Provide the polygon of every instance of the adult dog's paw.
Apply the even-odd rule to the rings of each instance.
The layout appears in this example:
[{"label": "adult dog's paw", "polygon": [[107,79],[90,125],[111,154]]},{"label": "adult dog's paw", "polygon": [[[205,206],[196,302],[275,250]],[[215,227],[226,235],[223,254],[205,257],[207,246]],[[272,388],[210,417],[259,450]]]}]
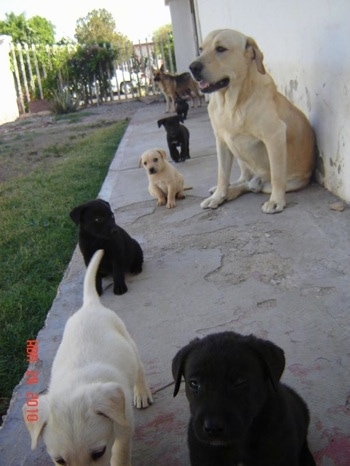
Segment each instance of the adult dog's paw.
[{"label": "adult dog's paw", "polygon": [[206,208],[215,209],[224,202],[225,199],[218,198],[214,195],[213,195],[201,202],[201,208],[206,209]]},{"label": "adult dog's paw", "polygon": [[277,202],[272,200],[268,200],[270,201],[265,202],[262,207],[262,210],[264,213],[271,214],[282,212],[285,206],[285,202]]}]

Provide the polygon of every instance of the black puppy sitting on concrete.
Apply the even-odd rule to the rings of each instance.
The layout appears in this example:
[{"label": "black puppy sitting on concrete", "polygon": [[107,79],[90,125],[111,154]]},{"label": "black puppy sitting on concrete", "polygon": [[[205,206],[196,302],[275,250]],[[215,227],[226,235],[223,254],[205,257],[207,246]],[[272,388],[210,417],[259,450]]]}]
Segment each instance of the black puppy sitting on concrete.
[{"label": "black puppy sitting on concrete", "polygon": [[[165,129],[167,137],[167,141],[169,149],[170,155],[174,162],[178,163],[180,161],[184,162],[185,160],[190,158],[189,149],[189,130],[183,125],[179,122],[183,122],[183,118],[177,115],[158,120],[158,126],[159,128],[163,125]],[[179,146],[180,148],[180,154],[177,148]]]},{"label": "black puppy sitting on concrete", "polygon": [[186,100],[182,98],[179,94],[176,93],[175,104],[175,110],[178,116],[179,116],[183,118],[183,120],[186,120],[188,111],[189,110],[189,106]]},{"label": "black puppy sitting on concrete", "polygon": [[195,339],[179,351],[173,359],[172,370],[175,381],[174,396],[178,393],[182,376],[185,380],[186,394],[189,402],[191,416],[188,428],[188,442],[190,453],[191,466],[315,466],[315,462],[308,447],[307,438],[309,414],[306,404],[298,394],[280,381],[285,365],[284,351],[271,342],[257,338],[252,335],[242,335],[232,332],[222,332]]},{"label": "black puppy sitting on concrete", "polygon": [[126,293],[128,289],[125,280],[125,273],[128,272],[135,274],[142,272],[143,256],[143,252],[138,242],[134,239],[123,229],[115,223],[115,219],[109,203],[101,199],[96,199],[75,207],[70,213],[70,217],[79,228],[79,245],[87,267],[94,253],[99,249],[103,249],[105,253],[100,264],[96,278],[96,288],[100,296],[102,293],[102,278],[107,275],[112,275],[114,284],[114,294],[119,295]]}]

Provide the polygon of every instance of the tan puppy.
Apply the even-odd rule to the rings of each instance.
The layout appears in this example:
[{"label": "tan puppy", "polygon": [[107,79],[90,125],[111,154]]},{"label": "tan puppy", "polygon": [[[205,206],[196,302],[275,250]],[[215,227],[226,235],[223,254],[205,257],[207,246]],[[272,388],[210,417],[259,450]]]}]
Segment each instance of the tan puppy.
[{"label": "tan puppy", "polygon": [[189,188],[184,188],[184,180],[183,175],[172,166],[166,159],[166,151],[159,149],[149,149],[141,155],[139,166],[143,166],[146,170],[149,182],[148,190],[151,195],[157,199],[157,206],[166,205],[167,208],[172,208],[176,206],[175,199],[185,199],[184,189],[191,189]]},{"label": "tan puppy", "polygon": [[[216,138],[218,165],[218,183],[211,196],[201,203],[202,208],[216,208],[226,200],[232,200],[248,191],[270,193],[270,199],[263,204],[262,210],[266,213],[274,213],[282,211],[285,206],[285,192],[301,189],[308,184],[314,168],[314,155],[315,143],[313,130],[304,114],[279,93],[271,77],[265,72],[262,53],[253,39],[233,30],[224,29],[211,32],[202,43],[200,56],[190,66],[193,75],[199,81],[202,92],[211,93],[208,111]],[[230,174],[234,158],[237,159],[241,172],[238,181],[230,185]]]},{"label": "tan puppy", "polygon": [[83,466],[95,465],[108,466],[131,466],[131,445],[133,430],[133,419],[132,402],[137,408],[147,407],[152,401],[152,396],[147,384],[137,348],[121,319],[112,311],[101,304],[95,288],[95,276],[104,251],[100,250],[95,253],[90,262],[85,276],[83,306],[67,321],[62,340],[53,363],[48,393],[40,396],[38,400],[38,417],[35,423],[30,421],[30,410],[26,404],[23,407],[23,415],[31,437],[32,450],[36,447],[38,438],[42,435],[49,454],[56,465]]}]

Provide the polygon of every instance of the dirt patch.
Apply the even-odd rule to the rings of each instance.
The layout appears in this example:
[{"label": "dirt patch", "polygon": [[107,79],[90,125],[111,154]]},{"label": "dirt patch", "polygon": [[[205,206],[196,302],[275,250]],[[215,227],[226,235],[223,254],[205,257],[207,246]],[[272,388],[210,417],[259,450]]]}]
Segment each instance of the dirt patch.
[{"label": "dirt patch", "polygon": [[121,120],[130,119],[138,109],[159,101],[159,97],[140,100],[111,102],[77,111],[79,112],[58,116],[54,115],[49,112],[43,112],[23,115],[15,121],[0,126],[0,182],[8,181],[28,173],[51,159],[64,156],[65,150],[70,143],[86,135],[93,128],[109,125]]}]

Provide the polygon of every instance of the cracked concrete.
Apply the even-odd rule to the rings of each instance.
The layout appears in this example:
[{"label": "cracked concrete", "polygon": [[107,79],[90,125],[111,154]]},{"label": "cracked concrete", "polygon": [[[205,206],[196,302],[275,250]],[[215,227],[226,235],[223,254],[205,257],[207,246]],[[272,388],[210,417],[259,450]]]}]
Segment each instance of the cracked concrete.
[{"label": "cracked concrete", "polygon": [[[118,223],[140,242],[145,254],[144,270],[140,275],[126,277],[129,290],[124,296],[113,296],[110,281],[106,281],[103,302],[119,314],[137,343],[155,399],[154,405],[143,411],[135,411],[136,427],[133,450],[133,466],[185,466],[189,464],[186,442],[186,426],[189,414],[183,387],[175,399],[172,395],[171,361],[176,352],[193,338],[224,330],[231,330],[272,340],[284,349],[287,361],[283,379],[300,393],[308,403],[311,414],[309,441],[318,466],[348,466],[350,455],[350,353],[349,349],[350,319],[350,208],[338,213],[328,207],[336,198],[315,183],[301,192],[287,194],[287,208],[280,214],[270,216],[262,213],[261,206],[266,198],[264,194],[247,194],[214,210],[201,210],[200,203],[216,180],[215,142],[205,107],[192,109],[186,122],[191,134],[190,144],[191,160],[176,166],[184,174],[186,186],[192,186],[185,200],[179,200],[174,210],[156,206],[156,201],[148,195],[146,173],[138,165],[140,154],[150,147],[166,147],[165,133],[157,128],[156,121],[163,116],[164,104],[155,104],[138,111],[133,118],[119,147],[99,196],[111,202]],[[36,389],[39,393],[47,387],[52,360],[59,344],[65,321],[81,304],[84,267],[80,253],[77,249],[62,281],[44,327],[39,334],[39,382]],[[0,434],[0,466],[48,466],[50,462],[42,442],[34,452],[30,452],[29,437],[22,420],[21,409],[28,389],[24,379],[15,391],[10,411]]]}]

